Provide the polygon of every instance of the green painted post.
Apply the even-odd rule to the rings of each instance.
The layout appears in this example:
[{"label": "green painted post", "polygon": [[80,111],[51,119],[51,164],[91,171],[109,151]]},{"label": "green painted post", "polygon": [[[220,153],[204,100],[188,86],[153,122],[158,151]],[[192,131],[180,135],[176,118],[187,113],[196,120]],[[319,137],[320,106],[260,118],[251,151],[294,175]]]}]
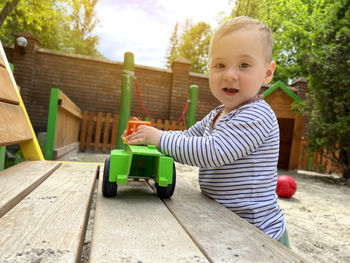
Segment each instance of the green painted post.
[{"label": "green painted post", "polygon": [[130,112],[132,92],[132,87],[134,75],[134,55],[130,52],[126,52],[124,55],[124,60],[123,67],[121,93],[120,109],[120,113],[117,134],[117,138],[116,149],[124,149],[123,142],[121,137],[126,129],[127,128],[127,124],[130,118]]},{"label": "green painted post", "polygon": [[58,105],[61,91],[60,90],[56,88],[52,88],[50,94],[49,110],[47,128],[47,132],[46,143],[44,151],[44,155],[46,160],[52,160],[53,158],[53,153],[55,144],[56,134],[57,125],[58,113]]},{"label": "green painted post", "polygon": [[196,118],[196,108],[198,93],[199,89],[198,85],[191,85],[190,88],[189,101],[190,99],[186,121],[187,128],[189,128],[193,125],[194,125]]},{"label": "green painted post", "polygon": [[5,169],[5,163],[6,151],[6,147],[4,146],[2,147],[0,147],[0,171]]}]

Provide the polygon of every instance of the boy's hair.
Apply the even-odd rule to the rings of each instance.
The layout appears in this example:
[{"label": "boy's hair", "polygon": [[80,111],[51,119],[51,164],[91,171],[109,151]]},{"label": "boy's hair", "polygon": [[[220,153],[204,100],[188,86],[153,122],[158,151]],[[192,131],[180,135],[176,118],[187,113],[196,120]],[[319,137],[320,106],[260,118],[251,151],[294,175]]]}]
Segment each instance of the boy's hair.
[{"label": "boy's hair", "polygon": [[209,53],[209,58],[211,57],[211,53],[212,45],[215,40],[219,39],[228,34],[236,31],[243,28],[249,28],[247,27],[255,28],[261,31],[264,43],[263,43],[266,53],[266,58],[267,62],[272,62],[272,52],[273,46],[272,37],[272,33],[269,27],[263,23],[258,20],[245,16],[240,16],[234,18],[227,21],[221,25],[219,27],[215,32],[212,37],[210,42]]}]

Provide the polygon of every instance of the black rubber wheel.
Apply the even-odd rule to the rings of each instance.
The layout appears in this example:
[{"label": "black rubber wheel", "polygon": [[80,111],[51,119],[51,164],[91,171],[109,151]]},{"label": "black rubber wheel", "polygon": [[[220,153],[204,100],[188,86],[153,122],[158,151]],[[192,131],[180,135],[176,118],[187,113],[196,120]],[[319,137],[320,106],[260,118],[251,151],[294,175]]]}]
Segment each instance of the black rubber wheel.
[{"label": "black rubber wheel", "polygon": [[163,199],[166,198],[170,198],[173,194],[175,189],[176,183],[176,171],[175,164],[173,164],[173,171],[172,180],[172,184],[167,185],[169,186],[163,187],[159,186],[157,182],[155,185],[156,185],[157,196]]},{"label": "black rubber wheel", "polygon": [[117,186],[116,182],[109,182],[110,161],[110,155],[106,157],[104,169],[103,175],[102,190],[102,192],[104,197],[115,197],[117,193]]}]

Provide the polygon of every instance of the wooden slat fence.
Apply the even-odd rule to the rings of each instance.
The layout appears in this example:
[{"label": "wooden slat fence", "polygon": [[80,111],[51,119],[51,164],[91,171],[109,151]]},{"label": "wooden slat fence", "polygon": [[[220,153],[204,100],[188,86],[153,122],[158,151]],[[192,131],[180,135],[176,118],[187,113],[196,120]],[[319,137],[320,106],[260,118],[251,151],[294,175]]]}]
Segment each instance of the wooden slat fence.
[{"label": "wooden slat fence", "polygon": [[[117,136],[117,132],[119,119],[119,115],[115,114],[112,118],[112,113],[106,113],[98,112],[97,115],[93,112],[84,111],[81,125],[80,136],[80,151],[91,150],[96,152],[100,151],[104,152],[108,152],[116,147]],[[159,129],[164,130],[183,130],[184,126],[182,122],[176,123],[175,121],[163,120],[158,119],[156,120],[152,120],[153,126]]]},{"label": "wooden slat fence", "polygon": [[299,169],[307,170],[311,170],[316,172],[325,173],[340,173],[339,169],[336,165],[334,161],[332,161],[332,157],[330,153],[325,150],[324,150],[320,152],[313,152],[311,156],[309,156],[309,141],[307,140],[302,140],[301,142],[301,146],[299,160]]},{"label": "wooden slat fence", "polygon": [[56,159],[68,152],[74,149],[78,148],[79,142],[79,132],[80,124],[82,117],[81,111],[78,106],[65,95],[61,90],[53,88],[50,94],[50,103],[48,120],[47,133],[46,143],[44,152],[46,160],[51,160]]},{"label": "wooden slat fence", "polygon": [[78,141],[79,135],[79,131],[80,121],[82,117],[80,109],[61,91],[60,98],[60,102],[58,105],[58,114],[57,129],[56,134],[55,149],[63,147]]}]

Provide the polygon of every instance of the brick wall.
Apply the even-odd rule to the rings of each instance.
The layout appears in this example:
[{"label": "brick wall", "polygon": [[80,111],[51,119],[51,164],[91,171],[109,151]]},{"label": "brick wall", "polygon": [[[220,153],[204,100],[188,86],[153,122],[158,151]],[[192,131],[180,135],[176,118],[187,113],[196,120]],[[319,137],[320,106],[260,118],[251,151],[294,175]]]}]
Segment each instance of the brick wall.
[{"label": "brick wall", "polygon": [[[121,89],[122,63],[79,55],[75,55],[41,49],[40,44],[32,33],[16,33],[16,37],[23,36],[27,38],[28,44],[23,53],[17,45],[4,47],[8,60],[15,66],[14,75],[17,83],[20,87],[23,99],[36,132],[46,131],[48,112],[50,88],[60,88],[82,110],[115,114],[119,114]],[[174,62],[170,70],[138,65],[135,65],[135,73],[143,102],[152,118],[166,120],[176,120],[180,117],[189,95],[189,86],[195,84],[199,86],[196,120],[200,120],[212,109],[220,104],[210,92],[208,77],[202,74],[189,72],[191,63],[181,57]],[[303,79],[299,79],[291,85],[296,88],[298,96],[304,99],[307,91],[307,82]],[[136,117],[138,110],[138,99],[135,87],[132,96],[131,115]],[[308,126],[308,119],[305,119],[305,126]],[[141,116],[146,116],[142,110]]]},{"label": "brick wall", "polygon": [[[15,66],[14,75],[17,83],[20,87],[22,96],[33,125],[37,132],[46,130],[49,102],[50,88],[59,88],[83,110],[116,114],[119,113],[121,89],[122,63],[79,55],[74,55],[42,49],[35,36],[30,33],[17,33],[15,37],[22,36],[27,37],[28,45],[25,49],[25,55],[17,45],[11,46],[5,46],[5,51],[9,60]],[[170,70],[144,66],[135,65],[135,73],[143,102],[152,117],[156,119],[162,119],[177,120],[180,116],[188,98],[190,85],[195,84],[199,86],[199,92],[197,114],[197,120],[201,119],[213,108],[219,104],[211,94],[209,88],[208,77],[204,75],[189,73],[190,63],[183,59],[177,59]],[[133,91],[131,109],[131,115],[136,115],[138,110],[138,98],[135,88]]]}]

